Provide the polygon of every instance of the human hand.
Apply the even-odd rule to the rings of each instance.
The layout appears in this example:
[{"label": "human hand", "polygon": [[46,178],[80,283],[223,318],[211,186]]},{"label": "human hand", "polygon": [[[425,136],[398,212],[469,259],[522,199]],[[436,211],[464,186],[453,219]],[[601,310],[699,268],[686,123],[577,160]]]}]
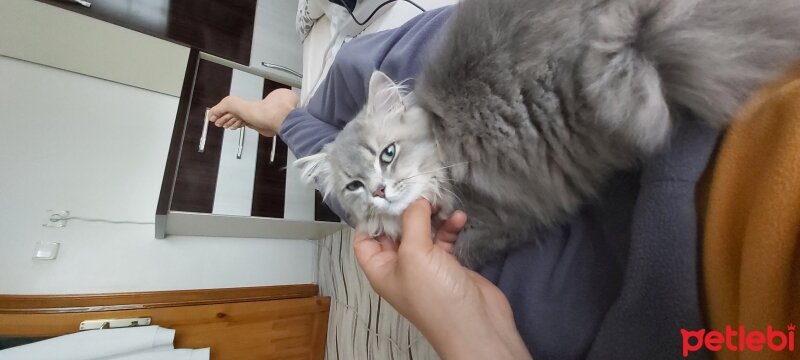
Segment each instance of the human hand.
[{"label": "human hand", "polygon": [[386,236],[375,239],[364,233],[356,234],[353,247],[358,261],[376,292],[391,304],[422,332],[439,354],[446,359],[527,359],[531,358],[516,328],[511,308],[506,298],[497,287],[477,273],[462,266],[452,254],[457,235],[466,223],[466,214],[457,210],[439,228],[435,236],[431,238],[431,204],[425,200],[416,200],[403,213],[402,236],[398,244]]},{"label": "human hand", "polygon": [[290,111],[297,107],[298,101],[297,95],[291,90],[282,88],[271,91],[262,101],[247,101],[235,96],[227,96],[216,105],[210,109],[209,121],[214,123],[217,127],[223,127],[227,129],[237,129],[243,126],[247,126],[256,130],[263,135],[268,137],[275,136],[283,121]]}]

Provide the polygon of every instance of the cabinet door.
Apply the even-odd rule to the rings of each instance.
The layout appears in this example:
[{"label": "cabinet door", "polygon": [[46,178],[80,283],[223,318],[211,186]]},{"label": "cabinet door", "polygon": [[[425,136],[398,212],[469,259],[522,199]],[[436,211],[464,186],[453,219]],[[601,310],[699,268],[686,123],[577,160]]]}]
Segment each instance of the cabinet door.
[{"label": "cabinet door", "polygon": [[302,44],[295,29],[295,22],[297,7],[297,1],[276,0],[259,0],[257,6],[254,27],[251,60],[251,66],[264,69],[266,71],[278,74],[283,73],[302,73]]},{"label": "cabinet door", "polygon": [[189,49],[186,47],[44,3],[28,0],[1,0],[0,5],[0,55],[11,57],[141,88],[179,97]]},{"label": "cabinet door", "polygon": [[[206,122],[206,111],[230,93],[251,100],[259,100],[275,89],[288,86],[202,59],[194,52],[187,67],[196,71],[188,71],[178,111],[159,207],[159,216],[178,217],[193,229],[174,229],[173,234],[199,235],[213,235],[201,232],[198,225],[191,225],[190,217],[207,226],[209,221],[238,217],[237,227],[247,223],[246,217],[255,223],[269,218],[266,233],[253,230],[228,229],[227,233],[217,229],[212,230],[214,236],[238,236],[279,237],[272,229],[286,236],[303,238],[323,234],[329,229],[340,229],[339,219],[327,207],[313,188],[300,182],[298,172],[290,165],[293,158],[285,144],[277,137],[263,137],[253,130],[224,130]],[[234,227],[220,223],[220,228]],[[333,226],[320,223],[331,222]]]}]

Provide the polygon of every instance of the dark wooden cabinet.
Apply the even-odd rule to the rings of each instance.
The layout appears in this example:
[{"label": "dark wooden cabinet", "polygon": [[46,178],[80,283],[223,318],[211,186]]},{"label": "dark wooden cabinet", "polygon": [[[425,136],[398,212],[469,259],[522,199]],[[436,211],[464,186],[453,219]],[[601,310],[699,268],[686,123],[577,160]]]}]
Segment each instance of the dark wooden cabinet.
[{"label": "dark wooden cabinet", "polygon": [[212,213],[221,152],[224,129],[208,125],[203,153],[198,151],[203,129],[202,123],[198,120],[204,118],[206,110],[228,94],[232,76],[229,68],[198,58],[196,65],[196,73],[186,75],[194,78],[193,86],[181,95],[181,103],[185,100],[189,103],[184,114],[180,110],[176,117],[176,123],[185,120],[182,138],[176,139],[180,144],[171,143],[170,148],[176,145],[180,148],[170,210],[205,213]]},{"label": "dark wooden cabinet", "polygon": [[[192,214],[211,215],[215,204],[219,176],[224,134],[226,130],[209,124],[206,128],[206,133],[203,151],[199,152],[206,110],[228,95],[234,70],[226,66],[204,59],[199,51],[193,49],[190,55],[172,137],[157,210],[157,237],[163,237],[171,233],[166,223],[170,214],[178,214],[187,225]],[[287,180],[287,172],[289,153],[287,146],[278,138],[270,138],[259,136],[254,171],[251,179],[253,191],[250,199],[250,213],[235,215],[250,217],[255,221],[259,219],[271,219],[270,226],[275,227],[275,220],[283,219],[286,202],[293,199],[286,199],[287,181],[298,181],[297,179]],[[318,193],[312,199],[314,205],[303,221],[286,220],[279,226],[292,227],[321,226],[325,229],[333,229],[340,226],[340,220],[322,201]],[[290,87],[264,78],[261,94],[263,96],[278,88]],[[230,214],[221,213],[216,220],[231,218]],[[210,218],[201,216],[196,219],[207,224]],[[237,236],[253,235],[253,230],[247,230]],[[211,235],[227,234],[214,230]],[[321,225],[326,222],[331,223],[336,227]],[[191,235],[205,235],[199,230]],[[181,229],[177,234],[190,234]],[[272,141],[276,141],[274,157]],[[273,237],[268,231],[263,237]],[[238,234],[233,230],[231,236]]]}]

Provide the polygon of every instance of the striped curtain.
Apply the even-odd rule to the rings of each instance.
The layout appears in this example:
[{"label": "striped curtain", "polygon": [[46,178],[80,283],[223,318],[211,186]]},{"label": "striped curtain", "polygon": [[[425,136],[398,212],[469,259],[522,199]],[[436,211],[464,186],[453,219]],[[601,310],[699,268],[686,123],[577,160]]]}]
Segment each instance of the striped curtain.
[{"label": "striped curtain", "polygon": [[374,292],[357,263],[352,247],[352,237],[355,231],[349,228],[331,235],[319,242],[318,261],[318,281],[322,295],[332,297],[326,354],[328,360],[375,359],[416,359],[423,360],[439,358],[425,338],[404,318]]}]

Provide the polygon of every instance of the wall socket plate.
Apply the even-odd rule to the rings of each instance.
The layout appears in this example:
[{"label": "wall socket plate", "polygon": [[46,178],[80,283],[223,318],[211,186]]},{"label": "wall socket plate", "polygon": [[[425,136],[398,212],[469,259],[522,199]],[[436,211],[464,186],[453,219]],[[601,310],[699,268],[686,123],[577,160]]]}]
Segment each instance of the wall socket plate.
[{"label": "wall socket plate", "polygon": [[41,225],[44,227],[57,228],[61,228],[66,227],[70,212],[65,210],[46,210],[46,217],[44,223]]},{"label": "wall socket plate", "polygon": [[52,242],[36,242],[36,248],[34,254],[33,259],[38,260],[52,260],[56,259],[60,245],[60,243]]}]

